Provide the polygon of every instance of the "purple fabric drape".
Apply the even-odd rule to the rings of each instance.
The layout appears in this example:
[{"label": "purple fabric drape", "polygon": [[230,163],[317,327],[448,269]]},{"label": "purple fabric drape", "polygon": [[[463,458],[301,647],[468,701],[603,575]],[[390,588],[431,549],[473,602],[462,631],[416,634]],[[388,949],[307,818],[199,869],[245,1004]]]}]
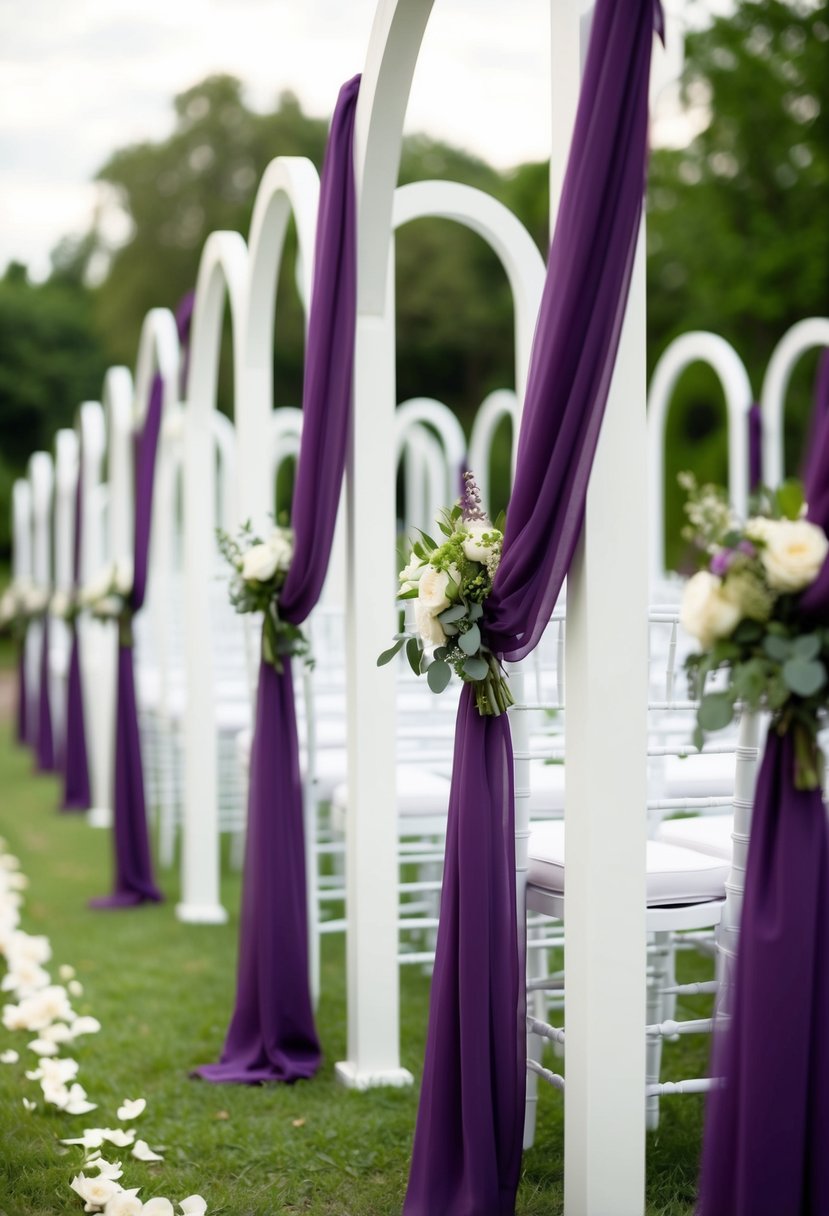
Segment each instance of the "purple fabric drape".
[{"label": "purple fabric drape", "polygon": [[190,358],[190,335],[195,299],[195,293],[192,289],[182,297],[176,309],[175,316],[180,347],[179,389],[179,395],[182,400],[186,398],[186,390]]},{"label": "purple fabric drape", "polygon": [[[588,479],[608,392],[633,263],[645,183],[649,70],[654,23],[660,28],[661,13],[651,0],[598,0],[572,144],[535,337],[501,563],[482,623],[488,645],[508,659],[522,658],[536,645],[555,604],[582,527]],[[511,739],[507,717],[482,717],[476,712],[472,687],[467,684],[461,696],[449,810],[445,867],[424,1074],[404,1216],[506,1216],[513,1212],[521,1159],[525,1075],[523,966],[516,935],[514,824]]]},{"label": "purple fabric drape", "polygon": [[25,653],[25,632],[19,644],[18,663],[16,730],[16,736],[18,743],[23,744],[29,741],[28,734],[27,687]]},{"label": "purple fabric drape", "polygon": [[[71,643],[68,673],[64,763],[64,786],[62,806],[63,811],[83,811],[91,807],[91,796],[88,761],[77,620],[73,619],[71,627]],[[82,472],[79,468],[76,487],[74,521],[73,558],[73,585],[75,592],[79,588],[82,538],[82,503],[83,499]]]},{"label": "purple fabric drape", "polygon": [[[313,1076],[321,1059],[309,988],[302,794],[291,667],[286,657],[281,675],[269,663],[261,662],[250,770],[248,825],[235,1007],[219,1063],[198,1068],[194,1074],[214,1082],[292,1081]],[[331,127],[322,174],[303,394],[303,424],[292,514],[295,542],[294,557],[279,600],[280,616],[296,625],[305,620],[319,598],[329,560],[343,478],[350,421],[356,306],[356,210],[353,173],[353,126],[360,80],[357,76],[341,88]]]},{"label": "purple fabric drape", "polygon": [[39,668],[38,713],[35,756],[37,772],[50,773],[56,771],[56,762],[49,691],[49,617],[47,612],[42,619],[40,664]]},{"label": "purple fabric drape", "polygon": [[[699,1216],[822,1216],[829,1211],[829,1154],[825,1151],[829,1125],[829,839],[829,827],[821,792],[794,789],[793,741],[770,730],[758,779],[747,864],[739,944],[729,994],[730,1019],[714,1041],[714,1071],[724,1083],[709,1096],[700,1182]],[[815,439],[806,484],[809,519],[829,530],[829,413],[816,402]],[[802,610],[816,625],[829,626],[829,559],[815,583],[800,597]]]},{"label": "purple fabric drape", "polygon": [[758,403],[753,403],[748,409],[748,448],[749,470],[749,490],[753,493],[762,485],[763,477],[763,445],[762,412]]},{"label": "purple fabric drape", "polygon": [[818,364],[813,393],[813,407],[809,425],[804,458],[802,463],[804,482],[810,478],[810,466],[822,456],[819,443],[821,426],[824,418],[829,411],[829,348],[823,350]]},{"label": "purple fabric drape", "polygon": [[[134,674],[134,658],[128,621],[120,625],[118,646],[114,797],[114,829],[115,877],[113,894],[90,902],[96,908],[128,907],[149,901],[158,902],[163,898],[155,883],[147,826],[144,787]],[[161,375],[155,374],[143,428],[136,438],[135,459],[135,502],[133,587],[130,597],[130,614],[138,613],[144,602],[148,569],[155,464],[161,423],[164,388]]]}]

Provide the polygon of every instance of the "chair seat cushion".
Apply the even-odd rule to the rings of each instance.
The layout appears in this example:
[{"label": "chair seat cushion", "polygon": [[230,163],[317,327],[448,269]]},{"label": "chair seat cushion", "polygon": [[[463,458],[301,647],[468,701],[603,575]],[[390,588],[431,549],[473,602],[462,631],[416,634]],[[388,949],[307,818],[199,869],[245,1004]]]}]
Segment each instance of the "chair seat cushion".
[{"label": "chair seat cushion", "polygon": [[735,758],[733,753],[691,754],[684,758],[673,756],[667,758],[665,773],[665,794],[669,797],[723,797],[730,800],[734,788]]},{"label": "chair seat cushion", "polygon": [[[396,769],[397,779],[397,812],[400,817],[422,816],[426,817],[446,815],[448,809],[450,786],[449,779],[427,769],[408,764],[398,764]],[[344,782],[333,791],[332,806],[334,810],[344,811],[347,805],[347,787]]]},{"label": "chair seat cushion", "polygon": [[733,816],[729,814],[718,814],[666,820],[661,823],[657,832],[657,839],[667,844],[689,847],[713,857],[730,860],[732,853]]},{"label": "chair seat cushion", "polygon": [[[730,867],[727,861],[690,849],[655,841],[647,841],[647,906],[654,907],[700,903],[725,898],[725,881]],[[563,893],[565,872],[564,823],[559,820],[530,825],[528,879],[530,884],[557,894]]]}]

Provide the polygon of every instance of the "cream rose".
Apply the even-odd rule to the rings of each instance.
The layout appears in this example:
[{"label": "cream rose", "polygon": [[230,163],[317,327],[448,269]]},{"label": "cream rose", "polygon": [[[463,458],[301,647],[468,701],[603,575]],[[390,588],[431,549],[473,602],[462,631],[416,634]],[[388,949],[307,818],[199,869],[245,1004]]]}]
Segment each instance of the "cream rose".
[{"label": "cream rose", "polygon": [[289,529],[278,527],[273,529],[266,542],[277,559],[277,569],[287,570],[290,565],[293,554],[293,534]]},{"label": "cream rose", "polygon": [[133,562],[131,558],[126,558],[118,560],[114,563],[112,573],[112,585],[115,591],[122,596],[128,596],[131,592],[133,587],[134,575]]},{"label": "cream rose", "polygon": [[408,564],[399,572],[400,590],[404,592],[417,589],[420,580],[423,573],[426,568],[426,564],[412,552]]},{"label": "cream rose", "polygon": [[741,619],[741,610],[725,593],[721,579],[707,571],[700,571],[691,578],[685,588],[681,605],[680,620],[683,627],[698,640],[704,649],[709,648],[716,639],[729,636]]},{"label": "cream rose", "polygon": [[418,600],[415,604],[415,622],[416,628],[425,646],[430,647],[435,647],[444,645],[446,641],[446,636],[439,620]]},{"label": "cream rose", "polygon": [[488,536],[500,539],[500,534],[490,523],[473,521],[465,524],[466,538],[463,542],[463,551],[467,559],[471,561],[486,562],[491,555],[493,546],[491,541],[485,542],[483,537]]},{"label": "cream rose", "polygon": [[251,547],[244,555],[241,573],[244,581],[253,581],[266,582],[274,576],[279,566],[279,558],[273,547],[267,543],[261,543]]},{"label": "cream rose", "polygon": [[448,572],[438,570],[428,563],[421,574],[418,586],[418,603],[431,614],[435,616],[449,607],[451,601],[447,593],[450,577],[457,586],[460,582],[460,573],[454,567]]},{"label": "cream rose", "polygon": [[829,552],[829,542],[823,529],[805,520],[769,521],[763,537],[765,544],[760,553],[761,560],[770,586],[780,592],[797,592],[810,585],[817,577]]}]

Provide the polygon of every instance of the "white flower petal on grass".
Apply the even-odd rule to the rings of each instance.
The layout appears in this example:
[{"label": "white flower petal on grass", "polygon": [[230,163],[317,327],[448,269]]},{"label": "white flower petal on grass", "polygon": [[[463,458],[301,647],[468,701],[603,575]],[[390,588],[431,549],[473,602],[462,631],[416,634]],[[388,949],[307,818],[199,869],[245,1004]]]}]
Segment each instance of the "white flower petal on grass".
[{"label": "white flower petal on grass", "polygon": [[70,995],[76,997],[82,996],[84,990],[81,982],[71,977],[67,983],[67,988]]},{"label": "white flower petal on grass", "polygon": [[94,1168],[98,1169],[101,1176],[116,1180],[122,1177],[123,1171],[120,1161],[116,1162],[110,1162],[103,1158],[100,1152],[97,1152],[85,1160],[85,1168]]},{"label": "white flower petal on grass", "polygon": [[146,1107],[146,1099],[140,1098],[135,1100],[125,1099],[117,1111],[117,1116],[119,1120],[126,1121],[138,1118],[144,1111]]},{"label": "white flower petal on grass", "polygon": [[78,1037],[82,1035],[97,1033],[101,1030],[101,1024],[97,1019],[91,1016],[82,1016],[77,1018],[72,1022],[71,1027],[73,1037]]},{"label": "white flower petal on grass", "polygon": [[12,1049],[4,1050],[0,1055],[0,1063],[7,1064],[13,1064],[19,1062],[19,1053]]},{"label": "white flower petal on grass", "polygon": [[28,1047],[37,1055],[42,1056],[56,1056],[59,1052],[59,1048],[57,1044],[42,1038],[38,1038],[29,1042]]},{"label": "white flower petal on grass", "polygon": [[97,1128],[86,1128],[82,1137],[62,1140],[60,1142],[66,1145],[81,1145],[87,1149],[100,1149],[105,1141],[113,1144],[118,1147],[126,1147],[132,1144],[135,1137],[135,1130],[125,1131],[121,1129]]},{"label": "white flower petal on grass", "polygon": [[36,1108],[36,1103],[24,1097],[22,1100],[23,1105],[27,1112],[33,1112]]},{"label": "white flower petal on grass", "polygon": [[68,964],[62,964],[58,970],[58,975],[62,982],[67,982],[75,978],[76,973],[74,967]]},{"label": "white flower petal on grass", "polygon": [[132,1145],[135,1139],[136,1133],[134,1129],[126,1130],[118,1128],[119,1129],[101,1129],[104,1140],[118,1147],[126,1147]]},{"label": "white flower petal on grass", "polygon": [[103,1209],[112,1198],[123,1190],[119,1183],[109,1178],[99,1175],[87,1178],[82,1172],[71,1181],[70,1186],[85,1202],[84,1210],[90,1212]]},{"label": "white flower petal on grass", "polygon": [[174,1209],[170,1200],[164,1197],[156,1197],[147,1201],[144,1205],[142,1211],[142,1216],[175,1216]]},{"label": "white flower petal on grass", "polygon": [[70,1042],[74,1037],[72,1030],[65,1022],[57,1022],[41,1031],[40,1037],[48,1041],[55,1043],[63,1043]]},{"label": "white flower petal on grass", "polygon": [[146,1162],[155,1162],[164,1160],[163,1156],[155,1152],[151,1149],[146,1141],[138,1139],[132,1149],[132,1155],[135,1159]]},{"label": "white flower petal on grass", "polygon": [[126,1191],[122,1191],[111,1198],[107,1203],[104,1209],[104,1216],[141,1216],[146,1210],[140,1199],[136,1195]]},{"label": "white flower petal on grass", "polygon": [[203,1197],[199,1195],[192,1195],[179,1202],[180,1210],[187,1216],[203,1216],[207,1211],[207,1204]]}]

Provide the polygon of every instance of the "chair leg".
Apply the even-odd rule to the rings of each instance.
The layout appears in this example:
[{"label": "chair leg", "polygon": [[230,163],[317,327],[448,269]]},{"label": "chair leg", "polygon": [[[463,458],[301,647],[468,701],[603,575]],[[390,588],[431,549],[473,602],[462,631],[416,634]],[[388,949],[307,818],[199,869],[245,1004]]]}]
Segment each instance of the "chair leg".
[{"label": "chair leg", "polygon": [[[648,990],[647,1005],[647,1024],[652,1025],[665,1020],[665,997],[662,990],[671,982],[669,978],[673,970],[671,935],[665,931],[653,934],[652,951],[652,972]],[[658,1083],[660,1078],[662,1050],[662,1036],[648,1037],[646,1049],[646,1080],[648,1084]],[[646,1128],[651,1132],[659,1127],[659,1096],[653,1095],[646,1099]]]},{"label": "chair leg", "polygon": [[[535,1139],[538,1097],[538,1073],[528,1068],[526,1080],[525,1115],[524,1124],[523,1146],[525,1150],[533,1146]],[[543,978],[547,954],[546,950],[532,948],[530,936],[527,952],[527,980]],[[545,1021],[547,1013],[544,990],[528,991],[527,1014],[540,1021]],[[527,1030],[527,1060],[531,1059],[540,1064],[543,1052],[544,1040],[538,1035]]]}]

